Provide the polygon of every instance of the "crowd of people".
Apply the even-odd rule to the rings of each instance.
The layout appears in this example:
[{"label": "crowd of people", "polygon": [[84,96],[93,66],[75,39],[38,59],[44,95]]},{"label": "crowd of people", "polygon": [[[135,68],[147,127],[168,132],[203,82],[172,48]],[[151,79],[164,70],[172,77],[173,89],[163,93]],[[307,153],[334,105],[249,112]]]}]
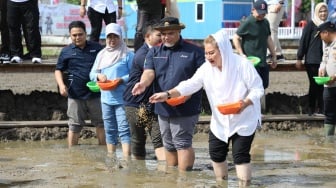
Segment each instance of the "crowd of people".
[{"label": "crowd of people", "polygon": [[[92,27],[89,41],[87,37],[86,26],[83,21],[73,21],[68,26],[71,44],[63,48],[58,57],[55,73],[55,78],[61,95],[67,97],[68,135],[68,147],[78,145],[81,131],[88,116],[95,128],[99,145],[106,145],[108,156],[114,156],[120,142],[124,159],[129,160],[132,156],[137,160],[145,160],[147,134],[149,134],[153,144],[157,161],[165,161],[167,167],[175,167],[182,172],[192,170],[195,160],[193,145],[194,130],[201,111],[202,89],[206,94],[212,111],[209,136],[209,154],[216,180],[221,181],[228,179],[228,169],[227,156],[231,143],[233,160],[238,178],[244,184],[249,184],[252,176],[250,151],[257,127],[261,125],[261,105],[265,90],[269,85],[269,69],[277,67],[277,62],[284,59],[277,36],[278,27],[286,2],[276,0],[270,1],[258,0],[253,3],[251,15],[241,22],[231,42],[223,29],[206,37],[203,43],[204,49],[183,39],[181,32],[186,26],[178,19],[178,13],[171,17],[171,7],[176,6],[176,1],[146,0],[137,0],[138,8],[137,23],[133,51],[125,44],[121,26],[115,22],[122,14],[122,0],[117,0],[117,6],[111,1],[91,0],[89,5],[86,0],[81,0],[80,17],[88,16]],[[314,16],[304,29],[297,54],[297,68],[305,67],[309,80],[309,114],[318,113],[325,115],[325,135],[330,136],[335,134],[336,118],[336,82],[335,55],[336,28],[335,23],[327,21],[328,9],[326,3],[317,3],[314,12]],[[24,56],[21,39],[21,29],[23,31],[30,57],[33,63],[41,63],[41,39],[38,26],[38,8],[36,0],[9,0],[0,2],[1,20],[0,24],[2,43],[0,60],[4,63],[21,63]],[[239,106],[238,112],[223,115],[218,109],[217,105],[236,102]],[[116,86],[106,89],[101,88],[99,92],[91,91],[86,85],[90,81],[101,84],[113,81]],[[323,87],[314,82],[314,76],[329,76],[330,80]],[[103,19],[105,23],[105,46],[99,43]],[[255,67],[248,59],[249,55],[260,58],[260,63]],[[172,105],[167,101],[182,97],[180,104]],[[19,21],[13,21],[17,15],[23,16]],[[271,59],[267,61],[268,51]]]}]

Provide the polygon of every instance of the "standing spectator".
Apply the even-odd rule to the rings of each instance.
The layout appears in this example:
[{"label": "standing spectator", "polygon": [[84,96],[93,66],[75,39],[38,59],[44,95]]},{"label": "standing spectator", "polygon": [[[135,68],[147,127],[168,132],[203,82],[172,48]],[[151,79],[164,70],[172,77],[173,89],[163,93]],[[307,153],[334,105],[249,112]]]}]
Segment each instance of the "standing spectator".
[{"label": "standing spectator", "polygon": [[319,34],[321,38],[326,44],[326,48],[324,48],[322,61],[320,65],[319,72],[319,76],[330,76],[330,81],[326,84],[324,86],[323,98],[324,102],[324,110],[325,118],[324,122],[325,136],[332,136],[335,134],[336,118],[336,107],[335,109],[336,103],[336,55],[335,57],[336,51],[336,24],[329,21],[322,24],[318,28]]},{"label": "standing spectator", "polygon": [[118,137],[120,137],[120,141],[122,145],[123,155],[126,159],[131,155],[131,148],[130,129],[126,117],[123,98],[123,93],[126,87],[126,84],[129,78],[129,74],[132,64],[134,53],[128,48],[123,40],[121,27],[115,23],[111,23],[106,26],[106,47],[98,54],[90,73],[90,78],[94,81],[105,82],[108,80],[117,80],[118,86],[112,90],[101,90],[101,105],[103,116],[105,131],[106,135],[107,149],[108,154],[115,154],[118,143]]},{"label": "standing spectator", "polygon": [[307,74],[309,81],[309,90],[308,94],[309,100],[309,106],[308,113],[310,117],[313,113],[321,114],[323,110],[323,86],[316,83],[313,77],[318,76],[318,72],[320,64],[322,60],[323,52],[323,43],[319,35],[317,35],[318,31],[317,32],[317,27],[326,21],[328,17],[328,8],[326,3],[321,2],[315,6],[314,15],[313,19],[309,22],[303,30],[302,35],[300,40],[300,44],[297,53],[297,58],[296,67],[300,70],[303,64],[302,61],[304,57],[304,64]]},{"label": "standing spectator", "polygon": [[[86,31],[85,24],[80,21],[74,21],[69,24],[70,39],[71,37],[72,43],[68,46],[64,47],[61,52],[58,59],[55,72],[55,76],[59,89],[60,94],[63,96],[68,97],[68,107],[67,114],[69,118],[68,125],[69,125],[68,138],[68,143],[69,147],[78,144],[78,140],[80,135],[80,132],[85,124],[85,119],[88,113],[92,124],[96,126],[96,132],[99,145],[105,145],[105,134],[100,105],[100,93],[93,93],[86,87],[86,83],[90,81],[89,74],[97,54],[103,47],[98,43],[89,41],[86,40]],[[64,82],[63,72],[68,72],[68,80],[70,84]]]},{"label": "standing spectator", "polygon": [[[212,113],[209,136],[209,152],[215,174],[217,180],[221,181],[228,178],[227,156],[229,148],[229,143],[232,142],[232,154],[238,178],[245,184],[249,183],[251,179],[251,166],[250,162],[251,158],[250,153],[251,146],[257,126],[261,124],[261,120],[260,99],[264,92],[262,81],[250,62],[245,58],[233,53],[232,47],[229,39],[225,34],[223,29],[207,37],[204,41],[205,53],[206,61],[190,79],[181,82],[174,88],[166,92],[156,93],[150,97],[150,102],[164,102],[169,96],[174,97],[191,95],[204,88],[209,101]],[[242,105],[239,114],[225,115],[221,114],[216,106],[225,103],[238,102]]]},{"label": "standing spectator", "polygon": [[261,61],[256,68],[263,81],[264,90],[268,87],[269,83],[269,67],[266,61],[267,48],[271,51],[272,55],[272,63],[271,65],[274,69],[276,66],[276,57],[274,49],[274,45],[271,37],[271,33],[269,23],[265,18],[265,16],[267,13],[267,6],[266,2],[262,0],[257,0],[253,5],[252,13],[245,21],[241,23],[234,36],[233,37],[233,43],[238,53],[243,56],[253,56],[260,57]]},{"label": "standing spectator", "polygon": [[162,7],[161,2],[161,0],[137,0],[138,9],[137,12],[137,22],[135,35],[134,40],[134,50],[135,52],[143,45],[144,41],[143,33],[143,29],[146,28],[149,23],[156,23],[160,21],[162,12],[161,11]]},{"label": "standing spectator", "polygon": [[7,0],[4,0],[0,1],[0,22],[1,40],[0,59],[1,62],[5,64],[11,63],[10,62],[10,51],[9,44],[10,46],[9,38],[9,34],[7,20]]},{"label": "standing spectator", "polygon": [[86,11],[85,7],[87,4],[87,0],[81,0],[80,12],[80,16],[83,18],[87,12],[87,15],[91,25],[91,29],[90,40],[93,41],[99,42],[101,32],[102,28],[102,21],[104,20],[105,25],[107,25],[110,23],[116,23],[117,19],[117,15],[119,20],[122,15],[122,12],[123,8],[122,4],[122,0],[117,0],[117,6],[115,6],[114,1],[115,0],[90,0],[90,2],[88,5],[88,10]]},{"label": "standing spectator", "polygon": [[39,15],[38,0],[7,0],[7,20],[9,29],[10,47],[10,52],[12,56],[11,63],[22,63],[23,52],[21,28],[24,30],[25,36],[26,45],[30,55],[33,63],[42,63],[41,58],[42,55],[41,50],[41,35],[39,29]]},{"label": "standing spectator", "polygon": [[138,49],[138,50],[135,54],[132,67],[130,72],[130,76],[125,91],[123,95],[125,102],[125,106],[127,118],[130,125],[132,138],[131,143],[132,149],[132,153],[135,158],[140,160],[145,158],[146,154],[146,150],[145,146],[147,138],[146,130],[147,130],[151,138],[154,148],[157,160],[161,161],[165,160],[165,155],[159,126],[158,124],[157,117],[154,113],[154,108],[153,104],[149,103],[148,101],[153,92],[153,84],[146,88],[146,90],[140,95],[136,96],[132,95],[132,90],[135,84],[140,81],[143,70],[146,54],[148,53],[149,49],[160,44],[161,42],[161,35],[160,31],[154,29],[154,25],[152,24],[144,29],[145,42],[142,47]]},{"label": "standing spectator", "polygon": [[[154,47],[150,49],[145,59],[144,70],[140,81],[136,83],[132,91],[133,95],[138,95],[144,92],[147,86],[148,88],[153,81],[154,92],[160,92],[167,91],[176,86],[179,82],[190,78],[204,62],[204,51],[199,47],[183,40],[181,36],[181,30],[185,28],[184,24],[180,23],[178,19],[173,17],[165,17],[160,21],[159,25],[155,28],[161,32],[163,43],[158,47]],[[155,113],[158,114],[158,118],[163,142],[166,152],[166,162],[168,166],[178,166],[179,171],[184,171],[192,169],[195,158],[195,154],[192,146],[192,142],[195,124],[197,123],[201,107],[200,103],[202,91],[198,91],[187,99],[184,103],[174,107],[170,106],[166,103],[155,103]],[[168,98],[170,98],[170,93],[166,92]]]},{"label": "standing spectator", "polygon": [[46,19],[45,23],[46,25],[46,34],[50,33],[52,35],[53,34],[52,29],[53,21],[51,17],[52,16],[47,16]]},{"label": "standing spectator", "polygon": [[275,46],[276,57],[277,61],[284,61],[285,59],[282,53],[282,50],[280,42],[278,36],[278,32],[279,26],[285,12],[285,5],[288,3],[284,2],[287,0],[265,0],[268,6],[268,15],[267,13],[266,18],[269,22],[271,31],[271,36]]},{"label": "standing spectator", "polygon": [[169,15],[170,13],[170,0],[161,0],[161,18],[164,18],[166,16],[171,16]]},{"label": "standing spectator", "polygon": [[178,18],[178,20],[180,16],[179,11],[177,4],[177,0],[169,0],[170,2],[170,8],[168,14],[167,12],[167,16],[174,17]]}]

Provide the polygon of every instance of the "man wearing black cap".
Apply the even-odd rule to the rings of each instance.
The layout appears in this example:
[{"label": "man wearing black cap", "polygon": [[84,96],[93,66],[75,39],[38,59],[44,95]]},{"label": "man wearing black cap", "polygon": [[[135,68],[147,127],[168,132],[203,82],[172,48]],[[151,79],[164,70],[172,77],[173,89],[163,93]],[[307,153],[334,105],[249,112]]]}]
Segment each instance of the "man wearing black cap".
[{"label": "man wearing black cap", "polygon": [[318,33],[320,37],[327,45],[323,52],[323,56],[322,61],[320,65],[319,72],[319,76],[329,76],[330,80],[324,86],[323,101],[324,99],[324,110],[325,118],[324,122],[325,136],[332,136],[335,134],[336,118],[336,107],[335,109],[336,103],[336,55],[335,57],[336,51],[336,24],[329,21],[322,24],[318,27]]},{"label": "man wearing black cap", "polygon": [[[132,95],[140,95],[153,81],[154,92],[166,92],[168,100],[171,94],[167,91],[178,85],[182,81],[192,77],[196,71],[205,61],[205,57],[203,49],[197,46],[183,40],[180,34],[181,30],[185,28],[184,24],[180,23],[178,19],[173,17],[167,17],[162,19],[156,29],[160,31],[162,36],[162,43],[160,46],[151,48],[148,53],[145,59],[144,70],[140,82],[136,83],[132,91]],[[195,159],[195,155],[192,146],[192,141],[195,124],[197,123],[201,107],[200,103],[201,99],[201,91],[187,97],[184,103],[174,106],[170,106],[165,102],[159,103],[155,103],[155,112],[158,116],[161,135],[166,152],[166,160],[167,166],[178,166],[180,171],[191,170]]]}]

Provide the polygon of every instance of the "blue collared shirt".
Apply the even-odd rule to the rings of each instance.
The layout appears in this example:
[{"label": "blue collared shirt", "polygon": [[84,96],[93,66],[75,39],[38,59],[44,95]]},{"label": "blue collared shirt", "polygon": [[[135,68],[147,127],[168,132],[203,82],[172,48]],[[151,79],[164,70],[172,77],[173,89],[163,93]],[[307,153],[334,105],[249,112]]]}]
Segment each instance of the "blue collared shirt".
[{"label": "blue collared shirt", "polygon": [[56,70],[60,70],[60,71],[68,73],[68,97],[75,99],[86,99],[100,96],[100,93],[94,93],[90,91],[86,85],[86,83],[90,81],[89,74],[94,63],[96,57],[98,53],[102,48],[100,44],[95,42],[87,41],[86,45],[83,49],[79,48],[73,44],[71,44],[63,48],[58,58],[56,66]]},{"label": "blue collared shirt", "polygon": [[[191,78],[196,71],[205,61],[204,49],[185,41],[180,38],[179,42],[173,47],[169,48],[163,45],[150,49],[146,57],[144,68],[147,69],[153,69],[155,72],[154,88],[154,92],[159,92],[166,91],[173,88],[178,85],[182,81]],[[189,116],[199,114],[201,110],[201,90],[200,90],[184,103],[175,107],[170,106],[164,102],[155,104],[155,113],[165,117],[174,117]]]}]

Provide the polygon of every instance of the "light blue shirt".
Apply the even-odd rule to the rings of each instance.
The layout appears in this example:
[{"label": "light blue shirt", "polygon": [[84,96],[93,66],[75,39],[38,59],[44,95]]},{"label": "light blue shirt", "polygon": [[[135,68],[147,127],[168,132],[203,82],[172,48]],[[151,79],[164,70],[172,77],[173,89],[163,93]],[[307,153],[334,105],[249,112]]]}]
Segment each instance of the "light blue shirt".
[{"label": "light blue shirt", "polygon": [[[108,67],[101,69],[100,72],[101,73],[107,76],[107,79],[110,80],[120,78],[124,81],[123,82],[122,84],[118,85],[116,89],[107,91],[105,90],[101,90],[101,102],[106,104],[113,105],[119,105],[124,103],[123,98],[123,94],[126,87],[126,83],[128,82],[129,77],[129,73],[131,69],[134,55],[135,54],[131,51],[127,53],[126,57],[122,58],[122,60]],[[100,55],[103,53],[99,53],[93,66],[90,73],[90,79],[93,81],[97,81],[97,67],[99,63]]]}]

